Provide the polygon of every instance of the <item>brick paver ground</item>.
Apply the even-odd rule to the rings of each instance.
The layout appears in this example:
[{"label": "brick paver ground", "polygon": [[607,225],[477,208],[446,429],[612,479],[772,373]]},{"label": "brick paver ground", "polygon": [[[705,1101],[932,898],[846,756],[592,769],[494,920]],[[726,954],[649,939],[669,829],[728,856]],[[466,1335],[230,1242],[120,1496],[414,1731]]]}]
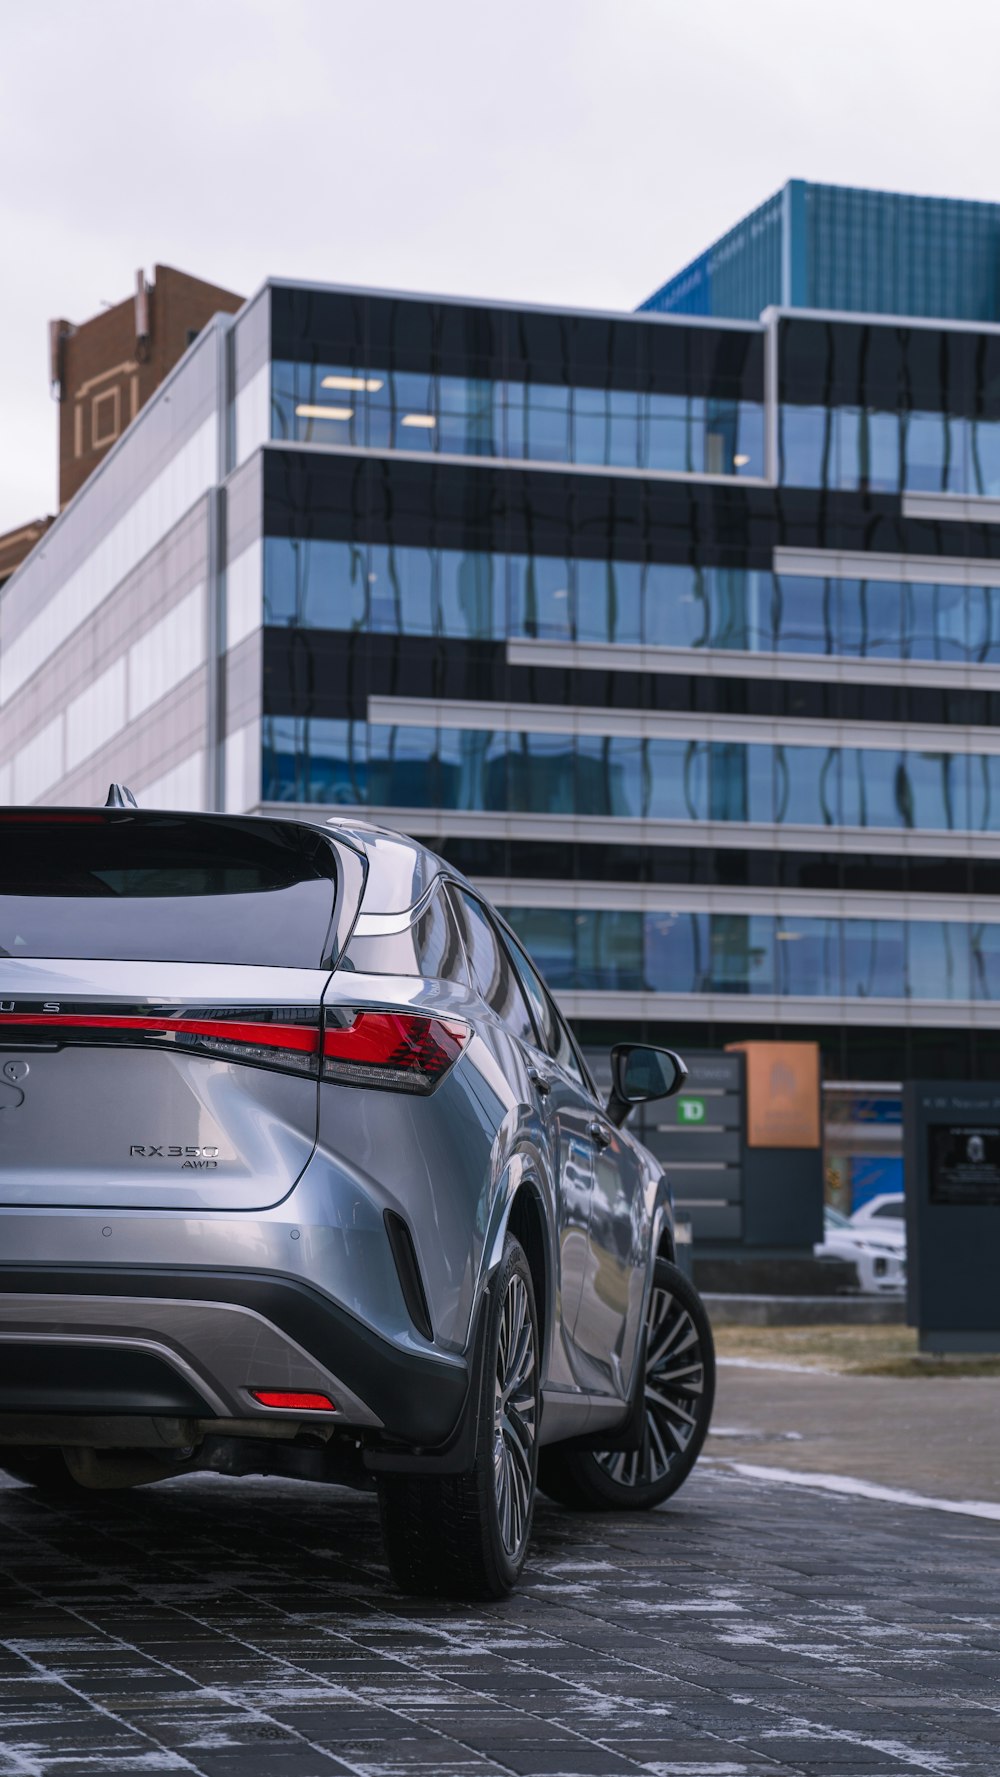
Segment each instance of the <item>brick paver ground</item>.
[{"label": "brick paver ground", "polygon": [[525,1582],[511,1602],[488,1608],[406,1601],[390,1591],[381,1558],[373,1500],[334,1489],[196,1477],[61,1509],[12,1484],[0,1490],[0,1777],[93,1777],[105,1773],[191,1772],[208,1777],[470,1777],[503,1772],[532,1777],[803,1777],[999,1777],[1000,1762],[1000,1525],[735,1479],[719,1468],[702,1468],[670,1506],[643,1518],[572,1517],[543,1502]]}]

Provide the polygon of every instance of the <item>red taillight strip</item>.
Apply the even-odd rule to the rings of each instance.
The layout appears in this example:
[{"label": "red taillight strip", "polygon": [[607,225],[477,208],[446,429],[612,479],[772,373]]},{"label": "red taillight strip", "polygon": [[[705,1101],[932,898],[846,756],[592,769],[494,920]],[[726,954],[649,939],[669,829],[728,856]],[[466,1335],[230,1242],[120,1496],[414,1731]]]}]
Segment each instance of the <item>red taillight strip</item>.
[{"label": "red taillight strip", "polygon": [[315,1054],[319,1053],[319,1031],[314,1027],[274,1023],[246,1023],[233,1020],[205,1020],[186,1018],[74,1014],[0,1013],[0,1026],[13,1026],[38,1032],[64,1028],[86,1031],[132,1031],[163,1036],[182,1034],[206,1037],[257,1046]]},{"label": "red taillight strip", "polygon": [[349,1027],[326,1029],[323,1041],[323,1055],[333,1059],[387,1065],[401,1053],[429,1040],[445,1040],[460,1048],[469,1034],[465,1025],[424,1014],[373,1012],[358,1012]]}]

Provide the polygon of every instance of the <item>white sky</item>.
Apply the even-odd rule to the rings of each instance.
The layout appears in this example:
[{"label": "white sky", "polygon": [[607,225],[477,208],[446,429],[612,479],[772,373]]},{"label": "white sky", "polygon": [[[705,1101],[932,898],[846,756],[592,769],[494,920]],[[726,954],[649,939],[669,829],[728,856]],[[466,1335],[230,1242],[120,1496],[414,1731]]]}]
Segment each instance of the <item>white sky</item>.
[{"label": "white sky", "polygon": [[161,0],[0,0],[0,531],[56,507],[56,417],[47,392],[47,320],[59,314],[77,322],[131,293],[135,269],[161,260],[249,295],[267,274],[628,310],[789,177],[961,196],[1000,199],[999,6],[991,0],[634,0]]}]

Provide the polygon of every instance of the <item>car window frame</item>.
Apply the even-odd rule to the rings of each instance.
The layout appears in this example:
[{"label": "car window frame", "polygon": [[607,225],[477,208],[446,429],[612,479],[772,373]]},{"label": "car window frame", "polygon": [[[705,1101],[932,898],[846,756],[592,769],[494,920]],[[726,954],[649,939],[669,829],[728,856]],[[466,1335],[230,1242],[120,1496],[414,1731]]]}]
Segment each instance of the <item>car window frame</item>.
[{"label": "car window frame", "polygon": [[[473,901],[482,913],[502,956],[506,954],[502,930],[488,903],[474,889],[452,878],[444,877],[444,882],[451,897],[461,896]],[[478,986],[474,964],[467,945],[460,912],[454,910],[459,929],[459,935],[465,952],[472,990],[478,993],[484,1004],[511,1038],[520,1041],[528,1040],[512,1027],[489,1002]],[[516,967],[508,954],[507,959],[527,1019],[529,1031],[534,1034],[534,1046],[543,1054],[547,1053],[539,1041],[534,1013]]]},{"label": "car window frame", "polygon": [[[525,948],[500,915],[493,914],[494,923],[509,949],[520,954],[528,968],[538,981],[556,1027],[563,1031],[579,1072],[579,1082],[596,1104],[600,1102],[595,1084],[568,1023],[560,1011],[540,971],[533,962]],[[557,1067],[562,1066],[542,1041],[536,1025],[540,1051]],[[575,1079],[575,1075],[564,1069],[570,1079]],[[520,980],[519,972],[515,963],[515,972]],[[533,1007],[529,1004],[534,1024]]]}]

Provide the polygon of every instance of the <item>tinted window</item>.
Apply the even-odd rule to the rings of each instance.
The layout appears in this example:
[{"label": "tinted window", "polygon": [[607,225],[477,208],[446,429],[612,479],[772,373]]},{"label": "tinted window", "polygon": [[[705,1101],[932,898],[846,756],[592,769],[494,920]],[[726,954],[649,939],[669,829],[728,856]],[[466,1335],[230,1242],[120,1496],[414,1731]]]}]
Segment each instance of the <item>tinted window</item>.
[{"label": "tinted window", "polygon": [[335,852],[323,836],[288,823],[224,818],[73,811],[64,813],[0,815],[0,956],[208,962],[320,968],[327,951],[336,890]]},{"label": "tinted window", "polygon": [[381,936],[355,936],[347,947],[345,964],[361,972],[433,978],[469,985],[469,977],[464,950],[455,915],[446,894],[438,890],[414,924],[405,931]]},{"label": "tinted window", "polygon": [[512,942],[509,947],[523,987],[530,1001],[546,1052],[567,1072],[581,1084],[585,1084],[579,1062],[567,1028],[555,1007],[540,977],[523,951]]},{"label": "tinted window", "polygon": [[534,1044],[536,1039],[523,993],[507,952],[501,945],[493,925],[480,903],[461,890],[453,890],[455,904],[467,951],[474,984],[486,1002],[518,1037]]},{"label": "tinted window", "polygon": [[898,1202],[884,1203],[873,1212],[873,1217],[882,1217],[897,1220],[903,1220],[903,1210],[902,1199]]}]

